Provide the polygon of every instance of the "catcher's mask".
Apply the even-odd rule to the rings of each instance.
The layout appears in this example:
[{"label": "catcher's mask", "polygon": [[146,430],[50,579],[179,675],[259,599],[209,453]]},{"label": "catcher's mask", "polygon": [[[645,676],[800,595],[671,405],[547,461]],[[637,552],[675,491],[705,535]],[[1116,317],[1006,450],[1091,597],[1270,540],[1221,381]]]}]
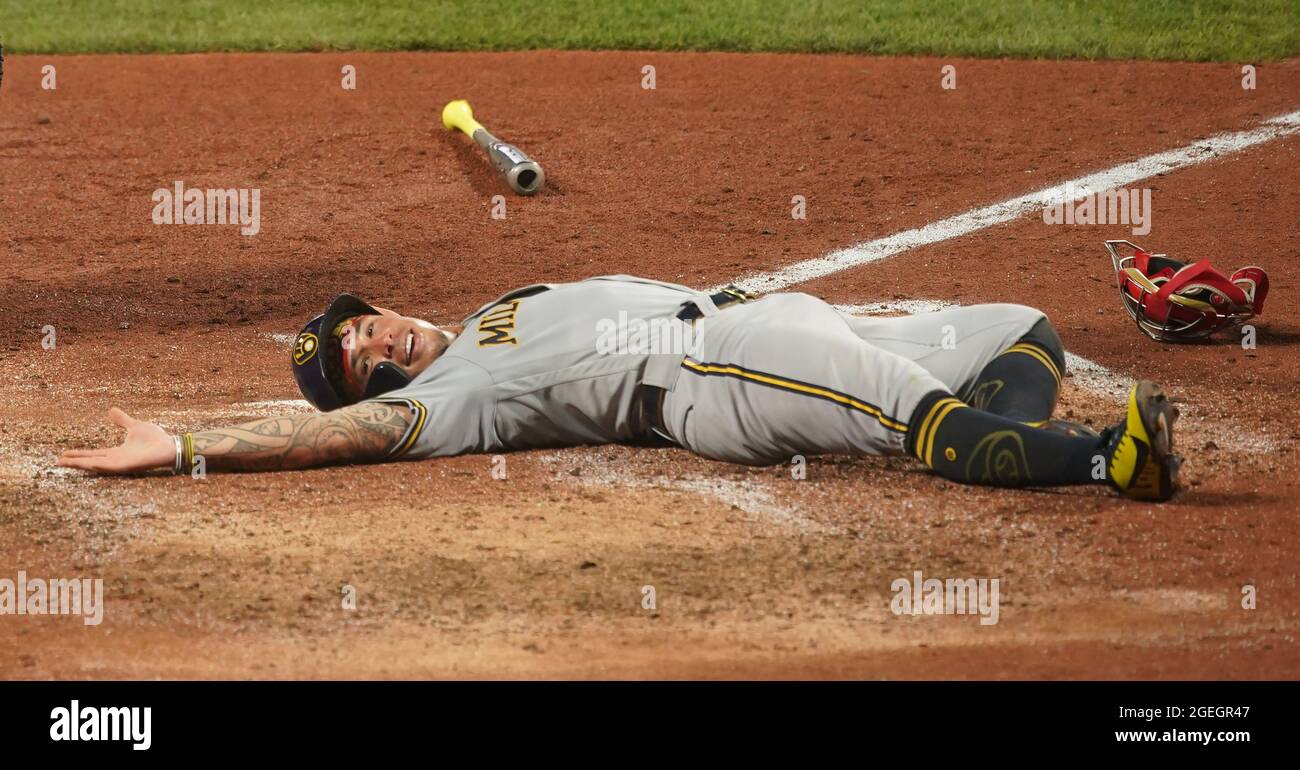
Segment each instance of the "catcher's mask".
[{"label": "catcher's mask", "polygon": [[346,353],[341,340],[342,334],[352,319],[360,315],[379,315],[379,311],[354,295],[344,293],[337,296],[323,313],[309,320],[295,340],[292,351],[293,375],[306,400],[322,411],[329,411],[405,387],[411,379],[399,365],[388,361],[378,364],[371,373],[365,391],[359,399],[351,397],[344,381],[342,358]]},{"label": "catcher's mask", "polygon": [[1262,312],[1269,285],[1266,273],[1259,267],[1244,267],[1226,277],[1205,259],[1189,264],[1170,259],[1165,254],[1153,254],[1126,240],[1109,240],[1104,243],[1112,258],[1124,307],[1143,332],[1154,339],[1167,342],[1186,342],[1202,339],[1227,326],[1241,324]]}]

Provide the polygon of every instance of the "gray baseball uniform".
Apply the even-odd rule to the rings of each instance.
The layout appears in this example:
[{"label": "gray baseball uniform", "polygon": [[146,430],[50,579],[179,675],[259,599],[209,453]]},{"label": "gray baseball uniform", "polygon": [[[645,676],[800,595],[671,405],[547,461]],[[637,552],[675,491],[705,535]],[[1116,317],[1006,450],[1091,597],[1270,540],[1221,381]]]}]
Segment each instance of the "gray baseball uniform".
[{"label": "gray baseball uniform", "polygon": [[[444,353],[406,387],[375,400],[409,405],[416,417],[392,455],[410,458],[582,444],[639,442],[651,437],[637,392],[641,384],[663,389],[661,413],[665,438],[707,457],[748,464],[778,463],[797,453],[902,453],[909,419],[923,395],[939,389],[955,393],[1044,316],[1035,309],[1014,305],[982,305],[898,318],[852,318],[814,297],[796,293],[777,294],[719,309],[709,295],[683,286],[627,276],[606,276],[573,283],[536,285],[508,293],[466,318],[464,331]],[[690,322],[676,316],[691,302],[700,317]]]}]

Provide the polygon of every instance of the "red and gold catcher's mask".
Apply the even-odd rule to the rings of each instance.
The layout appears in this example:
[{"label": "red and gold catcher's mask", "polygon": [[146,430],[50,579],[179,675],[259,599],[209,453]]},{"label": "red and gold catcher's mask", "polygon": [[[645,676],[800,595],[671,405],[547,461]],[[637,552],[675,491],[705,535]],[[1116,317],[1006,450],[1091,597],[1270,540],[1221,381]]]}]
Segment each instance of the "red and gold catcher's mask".
[{"label": "red and gold catcher's mask", "polygon": [[1112,240],[1104,242],[1112,258],[1124,307],[1143,332],[1154,339],[1167,342],[1184,342],[1202,339],[1223,328],[1242,324],[1262,312],[1269,285],[1267,274],[1259,267],[1244,267],[1227,276],[1212,267],[1208,258],[1186,264],[1159,254],[1153,254],[1126,240]]}]

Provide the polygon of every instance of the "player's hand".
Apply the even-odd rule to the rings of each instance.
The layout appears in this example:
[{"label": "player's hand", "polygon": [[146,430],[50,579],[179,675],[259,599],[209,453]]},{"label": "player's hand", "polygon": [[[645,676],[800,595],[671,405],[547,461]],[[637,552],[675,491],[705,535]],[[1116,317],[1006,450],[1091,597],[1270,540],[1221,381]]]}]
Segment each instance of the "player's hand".
[{"label": "player's hand", "polygon": [[111,408],[108,415],[113,422],[126,430],[125,438],[119,446],[103,449],[76,449],[64,451],[58,459],[58,466],[79,468],[100,473],[123,474],[173,466],[175,459],[175,445],[172,437],[158,425],[134,419],[120,409]]}]

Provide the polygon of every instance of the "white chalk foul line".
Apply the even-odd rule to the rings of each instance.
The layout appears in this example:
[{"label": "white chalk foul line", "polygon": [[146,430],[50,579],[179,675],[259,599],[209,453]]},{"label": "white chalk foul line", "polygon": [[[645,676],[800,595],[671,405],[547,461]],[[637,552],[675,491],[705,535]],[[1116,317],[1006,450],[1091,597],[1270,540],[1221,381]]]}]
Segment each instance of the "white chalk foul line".
[{"label": "white chalk foul line", "polygon": [[750,290],[771,292],[892,256],[916,248],[963,236],[984,228],[1004,223],[1043,208],[1081,197],[1087,191],[1101,191],[1117,188],[1164,173],[1196,165],[1289,135],[1300,133],[1300,114],[1300,110],[1266,120],[1257,128],[1220,134],[1183,147],[1151,155],[1006,201],[975,209],[914,229],[840,249],[823,256],[791,264],[774,272],[761,272],[747,275],[733,283]]}]

